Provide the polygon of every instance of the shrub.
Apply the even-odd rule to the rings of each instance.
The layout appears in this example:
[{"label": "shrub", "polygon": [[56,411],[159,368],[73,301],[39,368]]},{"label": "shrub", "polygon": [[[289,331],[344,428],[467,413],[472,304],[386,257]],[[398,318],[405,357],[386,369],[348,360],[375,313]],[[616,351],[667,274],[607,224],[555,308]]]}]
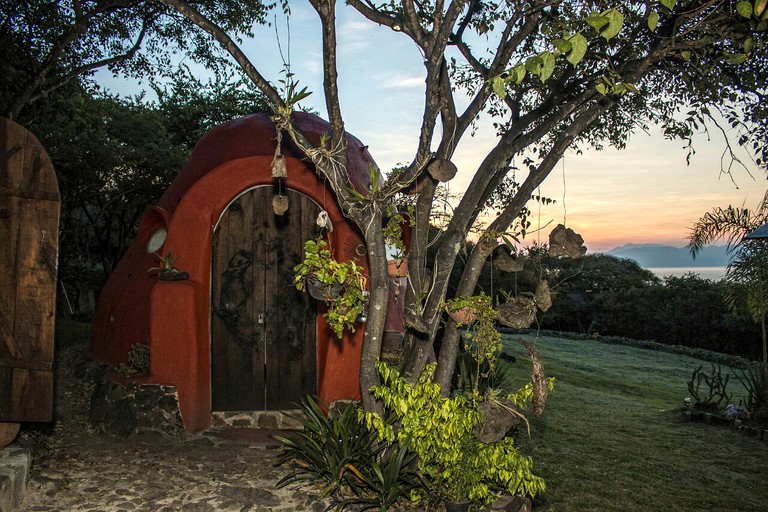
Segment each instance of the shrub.
[{"label": "shrub", "polygon": [[[532,474],[532,460],[519,452],[512,437],[505,437],[499,441],[487,444],[480,441],[475,434],[475,429],[482,421],[482,415],[478,408],[480,401],[476,395],[460,395],[441,399],[439,385],[431,381],[436,365],[429,364],[420,376],[417,385],[413,386],[404,381],[396,370],[383,363],[378,363],[377,368],[382,377],[382,385],[373,388],[373,393],[398,419],[398,429],[375,413],[359,412],[365,419],[367,427],[378,434],[378,439],[391,445],[408,443],[418,457],[418,469],[427,488],[422,497],[432,502],[471,500],[473,504],[481,506],[491,502],[502,490],[514,494],[525,494],[533,496],[544,491],[545,485],[542,479]],[[526,393],[510,396],[518,407],[525,407]]]},{"label": "shrub", "polygon": [[278,482],[277,486],[282,487],[292,482],[304,480],[321,480],[324,484],[323,495],[331,495],[339,500],[336,510],[341,510],[350,505],[358,505],[364,509],[373,508],[385,510],[399,500],[408,496],[412,488],[419,485],[418,477],[408,467],[415,457],[406,444],[386,452],[383,446],[375,442],[375,438],[359,420],[357,406],[351,402],[338,412],[323,413],[324,408],[316,398],[309,396],[300,404],[303,415],[295,418],[305,429],[290,437],[275,437],[281,442],[279,463],[291,462],[293,471]]}]

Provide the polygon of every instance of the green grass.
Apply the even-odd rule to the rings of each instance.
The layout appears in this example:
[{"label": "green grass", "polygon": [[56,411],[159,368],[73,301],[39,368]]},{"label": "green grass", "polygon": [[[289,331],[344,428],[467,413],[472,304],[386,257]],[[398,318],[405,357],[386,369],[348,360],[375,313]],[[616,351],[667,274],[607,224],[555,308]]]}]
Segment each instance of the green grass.
[{"label": "green grass", "polygon": [[[547,493],[533,508],[538,512],[599,511],[603,512],[720,510],[754,512],[768,510],[768,441],[760,441],[726,427],[683,422],[680,410],[691,374],[702,362],[690,357],[592,341],[541,337],[535,341],[542,354],[547,375],[556,377],[555,391],[550,397],[544,416],[532,421],[533,437],[519,436],[523,450],[534,457],[534,472],[547,481]],[[505,376],[518,387],[529,380],[530,365],[516,336],[504,336],[505,350],[518,357]],[[732,376],[728,386],[735,404],[743,394],[743,387]]]}]

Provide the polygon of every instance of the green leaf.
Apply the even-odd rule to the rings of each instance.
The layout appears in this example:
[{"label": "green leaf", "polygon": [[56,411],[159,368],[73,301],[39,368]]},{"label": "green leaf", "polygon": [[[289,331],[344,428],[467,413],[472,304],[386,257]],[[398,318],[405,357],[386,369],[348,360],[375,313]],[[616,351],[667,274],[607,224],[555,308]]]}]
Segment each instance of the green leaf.
[{"label": "green leaf", "polygon": [[754,39],[750,37],[744,41],[743,47],[746,54],[750,54],[754,48],[755,46],[755,41]]},{"label": "green leaf", "polygon": [[691,56],[691,52],[687,50],[685,50],[681,52],[681,56],[686,62],[690,60]]},{"label": "green leaf", "polygon": [[525,67],[527,71],[537,75],[540,75],[544,64],[543,59],[539,56],[529,57],[526,62]]},{"label": "green leaf", "polygon": [[554,39],[552,43],[557,49],[557,50],[563,54],[567,54],[572,48],[572,44],[567,40],[560,38]]},{"label": "green leaf", "polygon": [[511,69],[510,77],[514,76],[515,81],[517,84],[521,84],[525,77],[526,73],[526,66],[522,64],[518,64],[518,65]]},{"label": "green leaf", "polygon": [[748,57],[744,54],[733,54],[728,56],[726,60],[731,64],[736,65],[740,64],[746,61]]},{"label": "green leaf", "polygon": [[751,2],[747,0],[743,0],[737,3],[736,8],[737,12],[743,17],[748,19],[752,17],[753,11],[753,7]]},{"label": "green leaf", "polygon": [[506,92],[504,81],[500,76],[497,76],[492,79],[491,84],[493,92],[501,99],[505,98]]},{"label": "green leaf", "polygon": [[665,7],[670,10],[670,11],[674,9],[676,2],[676,0],[660,0],[660,3]]},{"label": "green leaf", "polygon": [[541,73],[539,77],[542,83],[549,79],[553,73],[555,68],[555,55],[551,52],[544,52],[540,55],[543,62]]},{"label": "green leaf", "polygon": [[656,11],[652,11],[649,15],[647,20],[648,26],[651,31],[655,31],[658,26],[659,20],[659,13]]},{"label": "green leaf", "polygon": [[568,40],[572,47],[566,58],[574,67],[581,61],[586,53],[588,46],[586,38],[580,33],[577,33],[568,38]]},{"label": "green leaf", "polygon": [[609,23],[608,17],[596,14],[594,14],[587,17],[586,22],[591,26],[598,32]]},{"label": "green leaf", "polygon": [[609,40],[618,35],[622,27],[624,20],[623,15],[616,9],[610,9],[603,12],[602,15],[608,19],[608,26],[601,31],[599,34],[607,40]]},{"label": "green leaf", "polygon": [[605,95],[607,92],[607,88],[605,84],[601,82],[601,83],[596,84],[595,89],[596,87],[597,92],[601,94],[601,95]]}]

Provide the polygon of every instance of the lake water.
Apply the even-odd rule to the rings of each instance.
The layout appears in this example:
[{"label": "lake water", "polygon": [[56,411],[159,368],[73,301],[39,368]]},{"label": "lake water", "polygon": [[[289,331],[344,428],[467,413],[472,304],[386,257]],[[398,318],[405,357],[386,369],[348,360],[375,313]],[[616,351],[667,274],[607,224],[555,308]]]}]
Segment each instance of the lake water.
[{"label": "lake water", "polygon": [[726,270],[724,267],[657,267],[653,268],[647,268],[652,272],[659,277],[662,278],[669,276],[680,277],[690,272],[697,274],[700,278],[718,281],[724,277]]}]

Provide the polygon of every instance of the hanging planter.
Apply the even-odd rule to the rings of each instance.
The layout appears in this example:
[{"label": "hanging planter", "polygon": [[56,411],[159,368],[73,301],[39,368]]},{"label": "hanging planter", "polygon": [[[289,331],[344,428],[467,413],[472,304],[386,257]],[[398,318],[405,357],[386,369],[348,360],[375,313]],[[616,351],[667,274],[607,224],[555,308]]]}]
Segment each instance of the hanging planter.
[{"label": "hanging planter", "polygon": [[339,262],[334,259],[324,240],[318,239],[305,242],[305,259],[294,267],[294,284],[299,291],[307,290],[312,297],[325,303],[327,308],[323,315],[329,326],[341,340],[344,330],[355,331],[355,324],[364,312],[368,298],[365,292],[366,279],[362,273],[363,269],[353,261]]},{"label": "hanging planter", "polygon": [[519,272],[523,270],[526,261],[526,257],[522,255],[512,255],[509,251],[507,244],[500,244],[493,252],[492,257],[493,265],[498,269],[505,272]]},{"label": "hanging planter", "polygon": [[576,233],[571,229],[559,223],[550,234],[549,241],[549,255],[553,257],[565,256],[574,259],[578,259],[586,253],[587,248],[583,246],[584,241],[582,236]]},{"label": "hanging planter", "polygon": [[519,296],[510,299],[496,308],[498,313],[498,320],[501,324],[514,329],[522,329],[530,327],[536,319],[536,305],[533,298]]},{"label": "hanging planter", "polygon": [[537,286],[534,296],[534,302],[539,309],[543,312],[545,312],[550,308],[552,304],[552,300],[550,291],[547,280],[541,280]]},{"label": "hanging planter", "polygon": [[334,299],[338,297],[342,287],[340,283],[326,284],[316,277],[308,277],[306,281],[306,288],[311,297],[317,300],[324,301]]},{"label": "hanging planter", "polygon": [[428,165],[427,170],[433,178],[440,182],[447,182],[454,178],[457,173],[457,166],[450,161],[443,159],[435,159]]},{"label": "hanging planter", "polygon": [[476,322],[478,317],[478,314],[474,312],[468,307],[464,307],[454,310],[448,310],[449,317],[457,324],[462,325],[470,325]]},{"label": "hanging planter", "polygon": [[392,260],[388,260],[387,263],[388,275],[391,277],[403,277],[407,275],[408,271],[408,265],[406,259],[396,259]]},{"label": "hanging planter", "polygon": [[272,206],[273,210],[276,215],[282,215],[286,213],[289,208],[289,200],[287,196],[281,195],[277,195],[272,197]]}]

